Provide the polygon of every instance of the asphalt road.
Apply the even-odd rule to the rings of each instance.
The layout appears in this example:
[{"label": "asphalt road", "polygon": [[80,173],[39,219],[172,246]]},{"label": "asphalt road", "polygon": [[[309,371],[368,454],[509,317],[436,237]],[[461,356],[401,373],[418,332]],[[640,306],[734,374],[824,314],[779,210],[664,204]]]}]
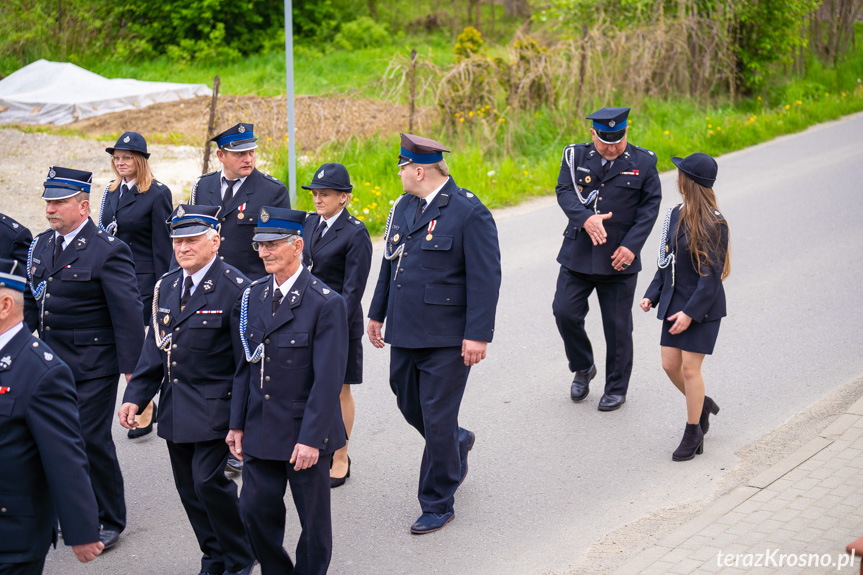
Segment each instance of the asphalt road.
[{"label": "asphalt road", "polygon": [[[723,409],[713,422],[703,455],[688,463],[673,463],[670,456],[680,439],[686,418],[683,399],[661,371],[658,341],[661,322],[635,308],[635,365],[626,405],[618,412],[598,413],[605,352],[595,296],[588,322],[600,372],[585,403],[573,404],[569,398],[570,375],[550,308],[558,269],[555,259],[566,221],[552,197],[496,213],[503,257],[503,282],[495,337],[487,359],[472,371],[462,408],[461,423],[478,434],[467,480],[456,495],[455,520],[440,533],[413,537],[407,529],[420,513],[415,496],[422,446],[421,438],[402,420],[388,385],[388,351],[366,347],[365,383],[356,389],[357,419],[351,443],[352,475],[345,486],[333,491],[334,552],[330,574],[564,574],[578,564],[593,541],[653,511],[717,495],[717,485],[737,464],[736,452],[863,372],[863,258],[863,207],[860,171],[863,166],[863,114],[719,158],[717,197],[731,229],[732,273],[726,284],[730,316],[724,320],[715,354],[704,362],[707,391]],[[132,442],[115,423],[115,436],[125,482],[130,521],[119,545],[89,565],[78,564],[69,548],[49,552],[45,574],[195,574],[201,555],[174,488],[165,445],[155,434]],[[660,225],[666,209],[679,201],[672,172],[662,176],[664,199],[659,221],[642,254],[645,263],[635,301],[639,300],[653,274]],[[287,547],[292,555],[299,528],[289,500]],[[373,289],[381,254],[378,248],[368,290]]]}]

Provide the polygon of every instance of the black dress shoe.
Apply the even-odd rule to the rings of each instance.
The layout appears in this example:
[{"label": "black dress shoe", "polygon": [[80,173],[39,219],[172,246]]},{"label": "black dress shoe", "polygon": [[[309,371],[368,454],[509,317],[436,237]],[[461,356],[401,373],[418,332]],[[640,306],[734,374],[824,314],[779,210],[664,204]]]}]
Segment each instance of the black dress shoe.
[{"label": "black dress shoe", "polygon": [[603,394],[598,406],[598,411],[613,411],[620,408],[626,400],[624,395]]},{"label": "black dress shoe", "polygon": [[102,529],[100,532],[100,540],[104,546],[104,550],[106,551],[116,546],[119,541],[119,532],[111,530]]},{"label": "black dress shoe", "polygon": [[350,457],[348,457],[348,463],[346,475],[342,477],[330,477],[331,483],[331,488],[335,488],[345,484],[346,483],[346,479],[350,477],[350,473],[351,461]]},{"label": "black dress shoe", "polygon": [[704,435],[708,432],[710,424],[709,421],[709,417],[711,414],[715,415],[719,413],[720,409],[718,405],[708,396],[705,396],[702,411],[700,418],[699,425]]},{"label": "black dress shoe", "polygon": [[411,527],[411,533],[416,534],[425,534],[440,530],[455,517],[453,511],[442,514],[428,513],[423,513]]},{"label": "black dress shoe", "polygon": [[243,466],[243,461],[238,460],[233,457],[229,456],[226,464],[225,471],[230,473],[234,473],[238,474],[242,472]]},{"label": "black dress shoe", "polygon": [[153,431],[154,424],[156,420],[158,412],[158,406],[154,401],[153,406],[153,410],[150,422],[146,427],[138,427],[134,429],[130,429],[127,433],[127,437],[130,439],[133,439],[145,436]]},{"label": "black dress shoe", "polygon": [[257,561],[253,561],[252,563],[239,571],[225,571],[223,575],[250,575],[252,571],[257,563]]},{"label": "black dress shoe", "polygon": [[684,435],[679,446],[673,453],[672,457],[673,461],[687,461],[693,459],[695,455],[703,453],[703,433],[699,424],[688,424],[687,422]]},{"label": "black dress shoe", "polygon": [[589,392],[589,382],[596,376],[597,372],[595,365],[592,365],[589,369],[575,372],[574,378],[571,385],[571,399],[575,402],[583,401],[587,396]]},{"label": "black dress shoe", "polygon": [[463,436],[465,441],[460,441],[460,451],[462,443],[466,443],[466,446],[461,457],[461,476],[459,484],[460,486],[464,481],[468,472],[468,453],[471,451],[476,439],[475,433],[465,430],[460,430],[460,434],[463,431],[468,435]]}]

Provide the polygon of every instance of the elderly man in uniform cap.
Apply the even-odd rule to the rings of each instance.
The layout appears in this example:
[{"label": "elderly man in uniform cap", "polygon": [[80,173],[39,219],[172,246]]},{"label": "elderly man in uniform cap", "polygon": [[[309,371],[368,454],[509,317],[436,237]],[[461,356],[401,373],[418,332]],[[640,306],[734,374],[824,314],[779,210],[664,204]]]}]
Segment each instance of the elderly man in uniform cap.
[{"label": "elderly man in uniform cap", "polygon": [[[368,335],[374,347],[383,348],[385,342],[391,344],[390,383],[404,418],[424,436],[426,444],[422,458],[418,496],[423,515],[411,526],[411,533],[422,534],[440,530],[454,517],[454,493],[468,472],[467,457],[476,435],[458,426],[458,415],[470,368],[486,357],[487,345],[492,339],[501,278],[500,257],[496,226],[490,212],[473,193],[456,185],[441,152],[449,151],[436,141],[402,133],[399,172],[405,194],[398,199],[391,210],[385,235],[386,249],[369,314]],[[382,323],[387,318],[386,338],[382,338]]]},{"label": "elderly man in uniform cap", "polygon": [[220,250],[221,258],[253,280],[266,275],[265,267],[258,256],[251,248],[253,231],[258,222],[261,206],[290,208],[290,199],[285,184],[273,177],[255,169],[257,141],[253,132],[253,123],[240,123],[212,138],[218,147],[217,155],[222,164],[222,170],[203,175],[195,183],[189,204],[223,206],[220,215],[222,244]]},{"label": "elderly man in uniform cap", "polygon": [[55,527],[58,515],[63,529],[64,542],[72,547],[80,562],[88,562],[100,554],[104,546],[100,540],[98,510],[89,477],[87,459],[80,431],[75,385],[70,369],[47,344],[33,337],[23,323],[24,293],[27,289],[24,267],[12,260],[0,258],[0,415],[0,458],[17,464],[0,468],[0,507],[0,573],[13,575],[38,575],[42,573],[47,551],[57,537]]},{"label": "elderly man in uniform cap", "polygon": [[[0,257],[15,260],[21,267],[22,273],[26,273],[28,251],[32,241],[32,235],[29,229],[12,218],[0,212]],[[25,290],[24,296],[25,300],[24,311],[25,323],[30,333],[37,329],[39,316],[35,300],[30,290]]]},{"label": "elderly man in uniform cap", "polygon": [[122,426],[132,430],[139,425],[134,417],[161,389],[158,434],[166,440],[176,487],[202,551],[201,575],[249,575],[254,561],[239,514],[236,484],[223,473],[228,454],[225,438],[228,428],[234,371],[242,356],[237,317],[231,317],[234,304],[249,281],[243,274],[217,257],[220,241],[218,233],[219,206],[180,205],[171,215],[170,224],[175,257],[180,267],[165,274],[156,284],[151,324],[141,356],[126,390],[118,416]]},{"label": "elderly man in uniform cap", "polygon": [[584,327],[589,295],[596,290],[601,312],[607,348],[605,391],[597,406],[600,411],[615,411],[625,402],[633,361],[632,328],[632,310],[637,274],[641,269],[639,254],[657,218],[661,197],[661,188],[653,152],[627,143],[629,108],[607,107],[587,117],[593,121],[591,132],[593,143],[573,144],[565,147],[556,190],[558,202],[569,220],[557,260],[561,265],[553,306],[553,310],[571,370],[575,374],[571,386],[571,399],[576,402],[584,401],[589,392],[589,382],[597,375],[592,348]]},{"label": "elderly man in uniform cap", "polygon": [[270,274],[247,287],[239,302],[240,330],[245,356],[234,377],[230,429],[226,440],[236,458],[244,460],[240,511],[263,575],[278,575],[292,572],[292,562],[282,546],[285,532],[285,488],[289,482],[302,530],[296,550],[296,574],[321,575],[327,573],[332,551],[329,469],[332,453],[346,444],[346,435],[340,410],[339,397],[345,373],[348,345],[347,311],[344,299],[314,276],[302,264],[304,212],[274,207],[263,207],[253,244]]},{"label": "elderly man in uniform cap", "polygon": [[71,369],[76,383],[82,433],[90,466],[90,477],[99,507],[99,518],[102,525],[101,538],[107,549],[115,545],[126,523],[123,481],[111,432],[120,372],[125,373],[128,381],[140,355],[144,337],[142,308],[130,248],[123,242],[99,229],[89,217],[90,172],[51,166],[42,198],[46,200],[46,212],[51,228],[36,236],[31,247],[28,265],[31,287],[40,307],[39,335]]}]

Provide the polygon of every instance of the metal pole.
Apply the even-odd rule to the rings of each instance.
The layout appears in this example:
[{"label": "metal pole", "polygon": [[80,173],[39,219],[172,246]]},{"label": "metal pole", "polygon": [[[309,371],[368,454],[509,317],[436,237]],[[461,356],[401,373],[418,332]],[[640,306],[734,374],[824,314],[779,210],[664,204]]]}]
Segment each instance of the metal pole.
[{"label": "metal pole", "polygon": [[291,204],[295,209],[297,196],[296,185],[296,159],[294,113],[294,89],[293,66],[292,9],[292,0],[285,0],[285,39],[286,61],[286,88],[288,135],[289,159],[289,191]]}]

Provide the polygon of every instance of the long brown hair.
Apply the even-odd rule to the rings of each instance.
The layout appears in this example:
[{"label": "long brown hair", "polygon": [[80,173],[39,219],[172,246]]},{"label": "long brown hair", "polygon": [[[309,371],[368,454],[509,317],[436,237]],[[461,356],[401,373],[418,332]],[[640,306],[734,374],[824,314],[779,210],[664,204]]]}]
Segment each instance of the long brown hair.
[{"label": "long brown hair", "polygon": [[[692,264],[700,276],[706,275],[702,270],[702,265],[710,265],[711,260],[710,255],[725,252],[721,279],[725,280],[731,271],[730,253],[730,242],[727,223],[723,217],[717,216],[719,212],[713,189],[702,186],[678,169],[678,186],[685,203],[681,208],[678,224],[678,232],[681,225],[685,225],[688,238],[688,250]],[[725,239],[724,241],[721,227],[725,228]]]},{"label": "long brown hair", "polygon": [[[116,150],[119,152],[128,152],[133,156],[136,167],[135,185],[140,193],[146,193],[151,186],[154,176],[149,166],[147,158],[142,154],[138,152],[130,150]],[[117,170],[112,156],[110,162],[115,178],[109,185],[109,191],[114,192],[120,185],[123,179]]]}]

